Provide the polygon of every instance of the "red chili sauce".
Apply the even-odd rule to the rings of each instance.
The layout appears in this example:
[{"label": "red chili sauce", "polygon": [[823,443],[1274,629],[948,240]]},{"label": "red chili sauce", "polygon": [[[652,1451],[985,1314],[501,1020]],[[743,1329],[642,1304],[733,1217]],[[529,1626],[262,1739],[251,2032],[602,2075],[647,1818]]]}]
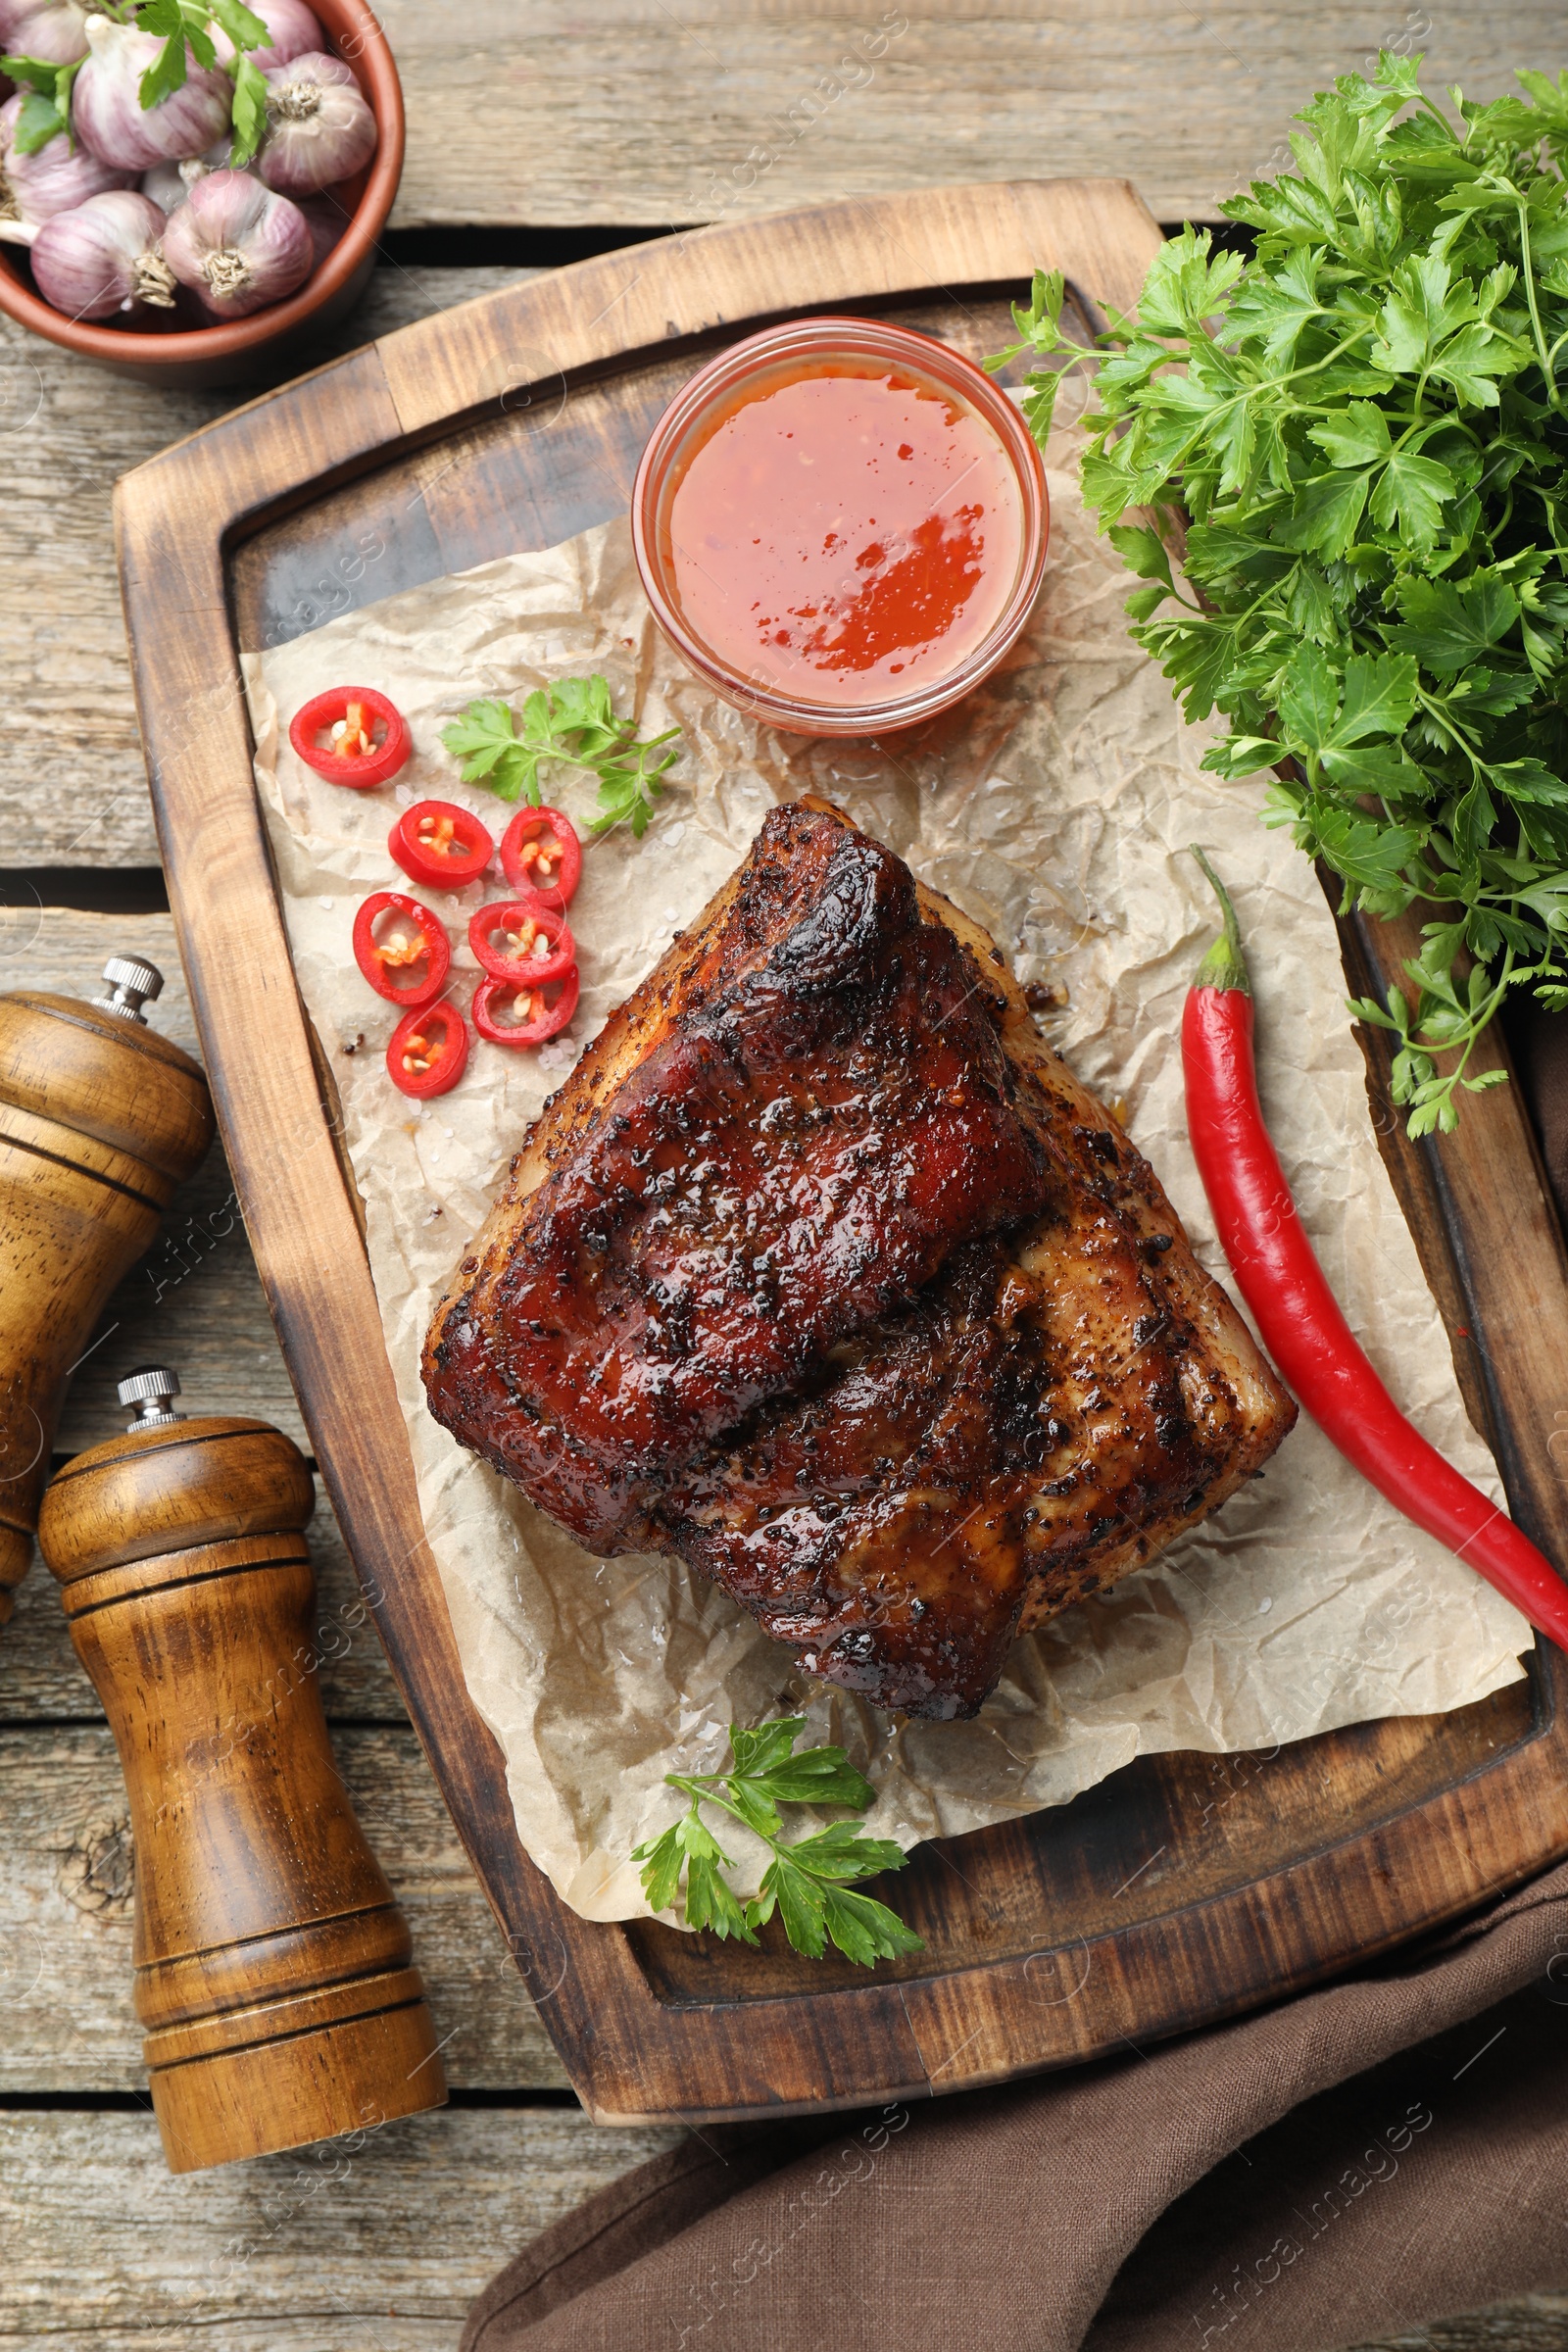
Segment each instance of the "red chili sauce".
[{"label": "red chili sauce", "polygon": [[949,675],[983,642],[1013,591],[1024,537],[1021,499],[1011,460],[990,425],[949,394],[893,370],[857,369],[852,360],[805,361],[766,374],[745,389],[684,463],[668,511],[675,601],[688,627],[726,665],[768,689],[839,708],[889,700]]}]

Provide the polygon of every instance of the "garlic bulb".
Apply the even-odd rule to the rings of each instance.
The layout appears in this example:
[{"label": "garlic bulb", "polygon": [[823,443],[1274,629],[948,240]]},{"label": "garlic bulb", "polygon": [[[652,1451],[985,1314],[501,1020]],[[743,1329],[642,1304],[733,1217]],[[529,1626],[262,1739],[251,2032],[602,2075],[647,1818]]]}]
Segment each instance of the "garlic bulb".
[{"label": "garlic bulb", "polygon": [[[230,126],[198,156],[182,161],[179,167],[185,177],[187,187],[194,179],[203,175],[205,172],[230,168],[234,141]],[[239,168],[254,171],[254,162]],[[215,39],[219,28],[214,25]]]},{"label": "garlic bulb", "polygon": [[232,139],[226,135],[209,148],[203,156],[178,162],[169,161],[155,166],[140,178],[140,191],[159,205],[166,215],[172,215],[185,200],[193,183],[218,170],[227,169],[232,146]]},{"label": "garlic bulb", "polygon": [[141,173],[141,193],[167,217],[185,201],[189,191],[181,177],[176,163],[155,163],[152,171]]},{"label": "garlic bulb", "polygon": [[157,206],[141,193],[126,190],[96,194],[73,212],[58,215],[41,226],[31,249],[32,275],[40,291],[53,306],[74,319],[99,319],[145,305],[171,310],[175,301],[174,280],[159,250],[167,221]]},{"label": "garlic bulb", "polygon": [[172,161],[165,161],[155,166],[141,176],[139,183],[140,192],[157,205],[167,218],[183,203],[188,193],[188,183],[183,174],[185,167]]},{"label": "garlic bulb", "polygon": [[261,176],[270,187],[288,195],[309,194],[347,178],[366,165],[375,151],[378,136],[374,117],[349,66],[323,53],[307,53],[268,75],[268,130],[256,162]]},{"label": "garlic bulb", "polygon": [[87,10],[80,0],[0,0],[0,52],[57,65],[70,64],[87,55],[88,43],[85,28]]},{"label": "garlic bulb", "polygon": [[20,92],[0,106],[0,241],[30,245],[44,220],[77,208],[91,196],[132,186],[135,174],[104,165],[78,144],[73,152],[69,139],[58,135],[33,154],[19,154],[14,141],[24,99]]},{"label": "garlic bulb", "polygon": [[[322,52],[324,45],[320,24],[304,0],[264,0],[252,10],[266,24],[270,39],[268,45],[249,52],[252,61],[264,74],[280,67],[308,52]],[[220,25],[215,23],[211,29],[220,64],[230,64],[236,51]]]},{"label": "garlic bulb", "polygon": [[352,210],[329,193],[294,199],[308,224],[313,242],[314,267],[318,267],[341,239],[352,220]]},{"label": "garlic bulb", "polygon": [[311,229],[298,207],[268,189],[251,173],[219,169],[194,181],[186,199],[165,225],[164,254],[178,280],[196,290],[208,308],[220,318],[241,318],[295,291],[315,267]]},{"label": "garlic bulb", "polygon": [[98,14],[87,18],[86,34],[91,53],[75,80],[73,97],[73,128],[93,154],[117,167],[142,172],[164,160],[198,155],[230,128],[234,85],[222,69],[203,69],[187,54],[187,81],[150,109],[142,109],[139,92],[140,77],[162,50],[162,39]]}]

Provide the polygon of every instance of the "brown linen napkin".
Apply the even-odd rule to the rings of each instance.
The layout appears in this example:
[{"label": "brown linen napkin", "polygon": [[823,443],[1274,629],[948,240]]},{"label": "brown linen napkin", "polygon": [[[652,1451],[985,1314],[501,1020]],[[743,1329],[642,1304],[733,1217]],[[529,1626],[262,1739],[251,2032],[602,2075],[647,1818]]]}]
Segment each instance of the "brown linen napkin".
[{"label": "brown linen napkin", "polygon": [[[1322,2352],[1568,2279],[1568,1864],[1560,1865],[1461,1929],[1245,2021],[1090,2068],[904,2109],[693,2135],[686,2147],[631,2173],[528,2246],[474,2304],[461,2352],[929,2352],[932,2343],[1070,2352]],[[1509,1038],[1560,1212],[1568,1219],[1568,1021],[1521,1004],[1510,1008]]]},{"label": "brown linen napkin", "polygon": [[1081,2070],[930,2104],[704,2137],[632,2173],[534,2241],[478,2299],[462,2352],[628,2352],[643,2345],[718,2352],[928,2352],[932,2342],[1054,2352],[1202,2352],[1229,2339],[1252,2352],[1319,2352],[1568,2278],[1568,1876],[1563,1864],[1443,1939],[1239,2023]]}]

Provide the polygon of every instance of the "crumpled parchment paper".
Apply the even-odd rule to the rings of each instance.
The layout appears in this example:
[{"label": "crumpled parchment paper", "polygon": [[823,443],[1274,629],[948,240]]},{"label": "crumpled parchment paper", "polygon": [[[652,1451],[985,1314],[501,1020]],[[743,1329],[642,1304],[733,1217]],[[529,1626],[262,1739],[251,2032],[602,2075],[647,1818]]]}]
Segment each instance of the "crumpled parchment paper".
[{"label": "crumpled parchment paper", "polygon": [[[1186,844],[1203,842],[1232,885],[1252,966],[1266,1106],[1286,1169],[1332,1282],[1380,1373],[1432,1441],[1494,1497],[1501,1486],[1462,1408],[1446,1335],[1375,1145],[1332,921],[1308,862],[1255,815],[1261,791],[1200,774],[1207,731],[1184,726],[1163,678],[1125,634],[1121,564],[1083,513],[1073,473],[1051,471],[1052,551],[1038,613],[1006,669],[931,730],[880,746],[815,745],[776,736],[721,706],[682,670],[656,631],[637,583],[624,520],[400,594],[247,662],[258,771],[300,984],[340,1086],[389,1350],[405,1405],[423,1509],[471,1695],[504,1749],[521,1841],[579,1914],[610,1921],[646,1910],[629,1853],[682,1807],[662,1774],[719,1769],[729,1722],[804,1710],[811,1739],[841,1740],[878,1788],[868,1828],[906,1846],[1066,1800],[1144,1752],[1252,1749],[1370,1717],[1457,1709],[1517,1678],[1530,1630],[1492,1589],[1387,1506],[1303,1418],[1265,1473],[1154,1564],[1014,1645],[1002,1685],[973,1723],[901,1723],[805,1679],[731,1599],[672,1559],[591,1559],[426,1415],[416,1362],[429,1312],[529,1124],[588,1040],[739,860],[773,801],[824,791],[996,934],[1021,976],[1066,989],[1050,1033],[1088,1082],[1123,1111],[1212,1272],[1226,1274],[1186,1141],[1178,1046],[1183,996],[1216,916]],[[396,1015],[358,975],[349,941],[355,907],[372,889],[407,888],[384,848],[396,806],[432,796],[466,802],[498,837],[511,811],[458,776],[439,730],[479,693],[512,699],[559,675],[597,671],[647,732],[680,724],[688,747],[649,834],[590,844],[572,912],[584,986],[569,1036],[532,1054],[476,1043],[462,1086],[422,1108],[392,1090],[382,1057]],[[313,694],[341,681],[378,685],[409,717],[416,754],[394,788],[362,795],[318,780],[290,751],[285,719]],[[466,975],[467,915],[501,884],[436,896]],[[545,795],[586,820],[592,779],[556,770]]]}]

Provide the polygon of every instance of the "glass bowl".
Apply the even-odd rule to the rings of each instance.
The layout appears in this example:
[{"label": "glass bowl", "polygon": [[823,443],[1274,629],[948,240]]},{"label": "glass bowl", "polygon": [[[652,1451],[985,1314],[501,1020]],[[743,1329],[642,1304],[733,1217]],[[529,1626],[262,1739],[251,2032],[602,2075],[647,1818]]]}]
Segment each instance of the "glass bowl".
[{"label": "glass bowl", "polygon": [[[932,336],[872,319],[837,316],[809,318],[762,331],[723,351],[685,385],[657,423],[639,464],[631,504],[634,550],[640,575],[659,626],[689,667],[731,705],[786,731],[816,737],[863,738],[912,726],[952,707],[997,666],[1024,628],[1042,578],[1049,533],[1049,504],[1041,457],[1015,405],[979,368]],[[1016,495],[1016,550],[1010,577],[1001,583],[1000,604],[978,637],[952,663],[901,689],[868,681],[866,700],[813,693],[809,675],[788,685],[776,674],[779,666],[803,668],[798,661],[754,665],[712,642],[683,606],[672,518],[675,502],[694,461],[723,426],[760,393],[816,375],[862,377],[936,396],[986,430],[1003,455],[1002,476]],[[726,557],[704,552],[720,604],[731,606],[748,585],[737,558],[732,596],[725,570]]]}]

